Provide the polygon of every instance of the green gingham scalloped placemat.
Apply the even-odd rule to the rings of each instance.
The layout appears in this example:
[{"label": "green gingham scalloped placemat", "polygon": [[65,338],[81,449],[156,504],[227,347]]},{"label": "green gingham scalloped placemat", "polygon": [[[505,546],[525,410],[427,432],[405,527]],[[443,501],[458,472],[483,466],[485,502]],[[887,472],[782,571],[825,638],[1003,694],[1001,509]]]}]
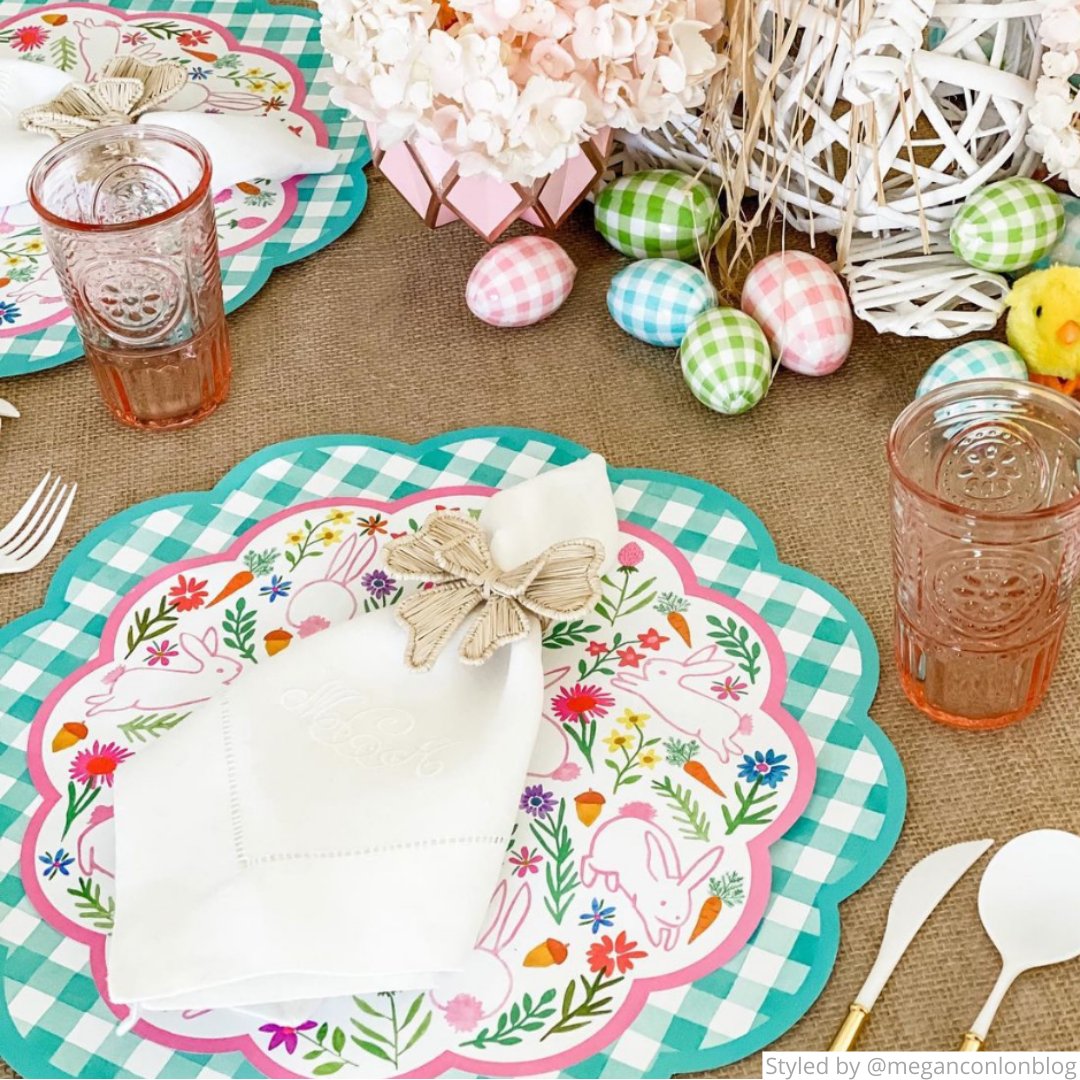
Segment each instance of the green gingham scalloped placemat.
[{"label": "green gingham scalloped placemat", "polygon": [[[264,285],[273,270],[316,253],[341,235],[359,216],[366,202],[367,186],[363,170],[371,157],[363,123],[329,102],[330,85],[325,77],[333,62],[321,45],[319,14],[314,10],[268,3],[264,0],[111,0],[107,3],[63,3],[48,5],[12,0],[0,0],[0,24],[27,13],[56,8],[71,11],[81,8],[89,14],[105,11],[167,13],[174,21],[188,15],[203,18],[231,33],[245,48],[262,49],[285,58],[298,68],[307,86],[301,106],[325,125],[330,146],[341,153],[342,164],[326,175],[301,177],[296,183],[297,204],[290,217],[263,241],[222,258],[223,288],[226,312],[231,312],[252,298]],[[0,335],[0,378],[41,370],[72,361],[83,355],[83,347],[70,315],[55,323],[15,336]],[[17,58],[50,63],[47,41],[44,48],[11,53]],[[0,254],[9,235],[0,218]],[[224,228],[223,248],[233,241],[233,233]],[[0,289],[0,302],[11,299],[10,290]],[[71,28],[67,25],[47,31],[55,35]],[[137,50],[141,46],[126,42],[121,48]],[[246,213],[259,213],[257,200]],[[267,106],[267,116],[277,116],[273,106]]]},{"label": "green gingham scalloped placemat", "polygon": [[[847,600],[815,578],[780,563],[765,528],[746,508],[720,490],[674,474],[613,469],[615,499],[623,519],[653,530],[680,548],[703,583],[726,592],[759,612],[776,632],[790,667],[784,705],[802,723],[818,754],[815,792],[804,816],[773,849],[773,898],[752,941],[727,966],[690,985],[653,994],[634,1023],[606,1050],[563,1074],[581,1077],[629,1077],[708,1069],[737,1060],[771,1043],[810,1007],[830,974],[839,939],[838,904],[874,874],[892,849],[902,824],[907,792],[894,748],[866,715],[879,676],[876,647],[864,621]],[[37,798],[25,765],[27,727],[49,691],[95,652],[109,611],[138,581],[172,561],[219,552],[259,520],[285,507],[321,498],[363,495],[392,500],[426,488],[465,484],[507,486],[584,455],[585,449],[550,435],[515,429],[477,429],[443,436],[415,446],[351,436],[311,438],[269,448],[231,471],[212,492],[177,495],[137,506],[103,524],[74,549],[57,573],[43,608],[0,631],[0,945],[5,950],[0,1016],[0,1055],[26,1075],[207,1077],[259,1075],[240,1053],[178,1051],[115,1032],[115,1018],[101,1000],[86,962],[88,950],[45,924],[24,895],[19,872],[20,841]]]}]

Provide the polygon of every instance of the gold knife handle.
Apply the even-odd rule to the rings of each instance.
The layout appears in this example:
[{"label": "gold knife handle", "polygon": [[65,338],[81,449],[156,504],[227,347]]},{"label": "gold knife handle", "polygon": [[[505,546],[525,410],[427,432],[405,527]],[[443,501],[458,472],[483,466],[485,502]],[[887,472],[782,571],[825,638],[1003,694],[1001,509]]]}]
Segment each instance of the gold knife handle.
[{"label": "gold knife handle", "polygon": [[981,1037],[971,1032],[965,1034],[958,1052],[976,1052],[983,1049],[984,1041]]},{"label": "gold knife handle", "polygon": [[853,1004],[829,1048],[829,1052],[842,1052],[852,1050],[862,1029],[867,1021],[869,1014],[868,1010],[857,1004]]}]

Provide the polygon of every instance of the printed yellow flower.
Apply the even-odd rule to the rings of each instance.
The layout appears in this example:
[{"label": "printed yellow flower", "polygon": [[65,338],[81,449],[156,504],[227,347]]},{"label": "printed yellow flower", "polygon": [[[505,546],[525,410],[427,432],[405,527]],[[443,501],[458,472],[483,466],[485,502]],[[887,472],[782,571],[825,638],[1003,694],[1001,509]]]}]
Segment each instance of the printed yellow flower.
[{"label": "printed yellow flower", "polygon": [[643,728],[651,715],[642,713],[635,713],[631,708],[626,708],[621,716],[617,718],[618,722],[628,729],[638,729]]},{"label": "printed yellow flower", "polygon": [[631,742],[631,738],[629,734],[613,729],[610,735],[604,739],[608,747],[609,751],[614,752],[619,749],[628,748]]},{"label": "printed yellow flower", "polygon": [[330,521],[335,524],[347,524],[351,523],[354,512],[338,509],[332,509],[328,516]]},{"label": "printed yellow flower", "polygon": [[251,83],[251,89],[254,91],[259,92],[263,91],[266,87],[265,83],[261,81],[255,81]]},{"label": "printed yellow flower", "polygon": [[260,67],[254,67],[247,69],[246,74],[249,76],[261,76],[263,73]]},{"label": "printed yellow flower", "polygon": [[325,546],[329,546],[340,541],[342,537],[342,530],[332,528],[330,525],[320,530],[318,537],[319,541]]},{"label": "printed yellow flower", "polygon": [[290,89],[290,84],[285,81],[277,81],[273,83],[273,89],[278,92],[283,92]]},{"label": "printed yellow flower", "polygon": [[652,749],[645,749],[638,757],[638,763],[643,766],[652,769],[661,759],[659,755]]},{"label": "printed yellow flower", "polygon": [[304,533],[298,530],[289,533],[286,538],[286,544],[299,546],[304,541]]},{"label": "printed yellow flower", "polygon": [[24,253],[35,254],[40,253],[44,251],[44,245],[42,241],[38,240],[33,240],[26,243],[23,249]]},{"label": "printed yellow flower", "polygon": [[24,261],[20,256],[13,255],[6,258],[6,265],[9,267],[18,267]]}]

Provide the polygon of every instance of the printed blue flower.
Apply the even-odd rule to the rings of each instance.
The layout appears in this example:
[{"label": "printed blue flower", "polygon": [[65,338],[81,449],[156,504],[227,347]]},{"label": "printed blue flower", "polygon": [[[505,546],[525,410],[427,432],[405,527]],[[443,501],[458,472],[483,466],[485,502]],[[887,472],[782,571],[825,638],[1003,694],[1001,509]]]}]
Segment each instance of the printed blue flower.
[{"label": "printed blue flower", "polygon": [[211,73],[209,69],[201,66],[191,66],[188,72],[190,79],[194,81],[202,81],[207,80]]},{"label": "printed blue flower", "polygon": [[15,303],[7,302],[0,302],[0,323],[5,323],[12,324],[21,317],[21,312],[19,308]]},{"label": "printed blue flower", "polygon": [[285,581],[281,575],[272,575],[270,581],[270,585],[260,587],[260,595],[269,597],[269,602],[272,603],[279,597],[288,597],[292,582]]},{"label": "printed blue flower", "polygon": [[58,848],[55,855],[47,851],[38,856],[39,862],[44,863],[43,876],[51,881],[58,873],[63,876],[69,876],[68,868],[75,861],[73,856],[69,855],[63,848]]},{"label": "printed blue flower", "polygon": [[605,906],[604,899],[593,898],[591,905],[591,912],[579,915],[579,926],[591,926],[591,931],[594,935],[598,933],[602,927],[612,927],[616,910],[615,906]]},{"label": "printed blue flower", "polygon": [[784,780],[790,770],[790,766],[783,764],[787,758],[787,754],[777,754],[771,748],[763,753],[758,750],[753,756],[746,754],[738,768],[739,778],[750,782],[760,781],[763,785],[775,789],[780,782]]}]

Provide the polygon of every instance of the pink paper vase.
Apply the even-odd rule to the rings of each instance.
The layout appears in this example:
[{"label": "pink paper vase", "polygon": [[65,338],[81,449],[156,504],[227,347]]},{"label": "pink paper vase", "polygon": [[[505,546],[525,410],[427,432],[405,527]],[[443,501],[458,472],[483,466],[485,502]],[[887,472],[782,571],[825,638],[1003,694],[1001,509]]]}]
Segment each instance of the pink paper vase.
[{"label": "pink paper vase", "polygon": [[431,228],[461,219],[489,243],[495,241],[514,221],[521,220],[545,229],[556,229],[598,183],[604,173],[613,135],[606,127],[581,145],[580,152],[551,174],[527,184],[510,183],[483,175],[462,177],[456,159],[438,145],[416,138],[385,149],[379,146],[376,125],[367,124],[375,165]]}]

